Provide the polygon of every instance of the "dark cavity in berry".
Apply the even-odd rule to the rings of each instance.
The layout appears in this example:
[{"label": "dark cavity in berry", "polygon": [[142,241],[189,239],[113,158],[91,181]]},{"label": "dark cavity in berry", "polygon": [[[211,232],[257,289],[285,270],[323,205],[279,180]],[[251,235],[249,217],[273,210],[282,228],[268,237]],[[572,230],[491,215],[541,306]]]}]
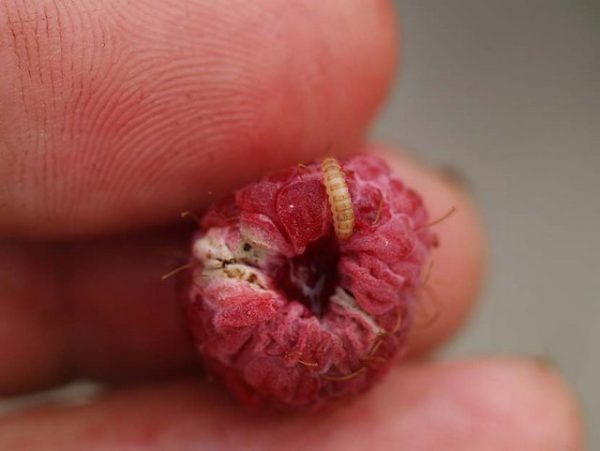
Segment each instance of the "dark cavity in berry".
[{"label": "dark cavity in berry", "polygon": [[326,313],[329,303],[329,299],[339,284],[339,276],[337,268],[339,259],[339,249],[335,237],[331,234],[320,239],[308,245],[304,253],[287,261],[278,270],[275,278],[278,288],[283,291],[287,299],[300,302],[312,311],[316,316],[320,317]]}]

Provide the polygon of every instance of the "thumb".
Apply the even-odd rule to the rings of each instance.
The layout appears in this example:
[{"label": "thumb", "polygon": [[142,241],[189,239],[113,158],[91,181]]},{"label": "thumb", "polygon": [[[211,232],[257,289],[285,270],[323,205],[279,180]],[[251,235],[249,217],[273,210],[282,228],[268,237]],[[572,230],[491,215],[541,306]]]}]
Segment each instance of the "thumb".
[{"label": "thumb", "polygon": [[200,0],[185,2],[160,0],[120,2],[116,0],[65,2],[39,1],[6,3],[0,12],[0,142],[0,236],[59,237],[109,232],[160,223],[206,201],[207,197],[279,166],[312,158],[330,145],[338,153],[355,145],[389,84],[394,61],[393,17],[388,2],[339,1],[304,4],[272,0],[219,2]]}]

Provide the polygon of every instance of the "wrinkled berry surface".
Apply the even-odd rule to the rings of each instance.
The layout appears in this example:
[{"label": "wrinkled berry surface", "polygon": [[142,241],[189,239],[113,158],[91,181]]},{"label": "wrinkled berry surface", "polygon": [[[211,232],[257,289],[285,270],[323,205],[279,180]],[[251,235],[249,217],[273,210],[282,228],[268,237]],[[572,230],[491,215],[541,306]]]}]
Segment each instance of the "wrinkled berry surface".
[{"label": "wrinkled berry surface", "polygon": [[335,237],[330,206],[319,164],[297,165],[247,186],[213,205],[207,212],[193,241],[192,256],[193,269],[189,300],[189,319],[196,346],[209,372],[226,384],[236,397],[249,406],[289,410],[320,407],[334,399],[350,397],[367,389],[388,370],[394,358],[402,353],[423,268],[435,238],[426,226],[427,214],[421,198],[392,175],[384,162],[374,156],[357,156],[341,162],[351,196],[356,221],[352,237],[341,241]]}]

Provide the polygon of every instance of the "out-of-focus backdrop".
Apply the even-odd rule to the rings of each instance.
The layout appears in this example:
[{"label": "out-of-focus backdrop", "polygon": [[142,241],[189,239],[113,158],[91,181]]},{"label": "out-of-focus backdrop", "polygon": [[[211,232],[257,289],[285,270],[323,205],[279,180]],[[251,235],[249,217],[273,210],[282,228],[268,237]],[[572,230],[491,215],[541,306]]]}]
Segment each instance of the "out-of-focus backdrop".
[{"label": "out-of-focus backdrop", "polygon": [[393,96],[374,130],[376,137],[402,145],[433,164],[450,165],[464,175],[488,225],[492,251],[488,285],[482,303],[465,332],[445,352],[450,356],[477,355],[483,353],[522,353],[546,358],[555,364],[574,387],[585,409],[592,449],[600,448],[600,0],[451,0],[396,0],[403,33],[403,61]]}]

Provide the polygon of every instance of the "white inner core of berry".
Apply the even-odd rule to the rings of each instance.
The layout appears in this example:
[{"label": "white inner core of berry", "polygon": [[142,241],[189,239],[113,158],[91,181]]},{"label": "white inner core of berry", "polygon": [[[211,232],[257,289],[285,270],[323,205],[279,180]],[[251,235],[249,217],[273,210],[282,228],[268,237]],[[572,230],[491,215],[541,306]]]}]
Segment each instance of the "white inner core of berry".
[{"label": "white inner core of berry", "polygon": [[[278,258],[257,244],[244,239],[232,249],[228,245],[223,238],[227,234],[227,230],[223,228],[211,228],[204,236],[196,240],[193,245],[193,255],[202,265],[198,283],[203,285],[215,279],[233,279],[248,283],[253,289],[260,291],[275,292],[273,283],[260,268],[264,267]],[[353,314],[361,317],[377,335],[385,332],[368,313],[361,309],[356,300],[349,292],[338,286],[329,301],[334,303]],[[250,244],[249,249],[245,245]]]}]

